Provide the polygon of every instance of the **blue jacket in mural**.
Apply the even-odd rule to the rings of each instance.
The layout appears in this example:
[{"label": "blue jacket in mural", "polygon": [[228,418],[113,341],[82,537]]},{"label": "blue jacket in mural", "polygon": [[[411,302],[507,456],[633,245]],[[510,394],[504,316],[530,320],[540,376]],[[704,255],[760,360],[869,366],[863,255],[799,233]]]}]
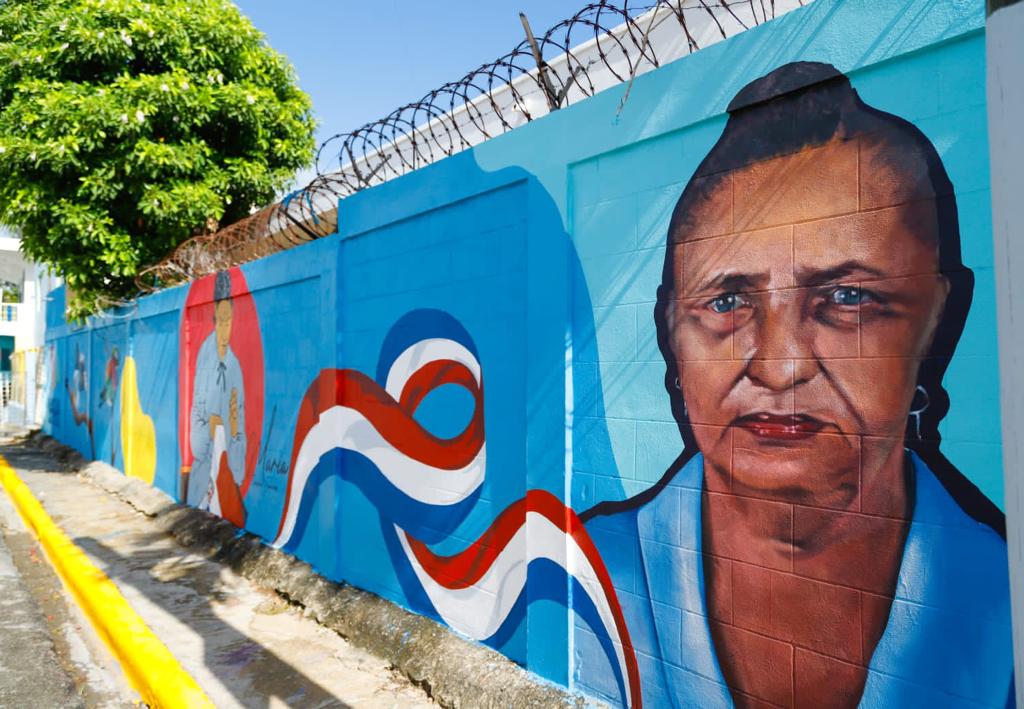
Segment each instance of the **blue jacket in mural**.
[{"label": "blue jacket in mural", "polygon": [[[194,459],[188,483],[187,501],[192,504],[201,504],[208,495],[211,485],[211,468],[216,441],[211,434],[209,422],[212,416],[219,416],[224,426],[224,444],[230,469],[236,483],[241,483],[244,476],[245,451],[244,390],[241,368],[235,354],[228,348],[223,361],[218,355],[215,331],[209,335],[203,343],[198,353],[194,386],[194,397],[190,414],[190,441]],[[232,436],[229,429],[230,401],[232,393],[236,391],[238,423],[236,435]]]},{"label": "blue jacket in mural", "polygon": [[[907,451],[913,471],[915,502],[887,625],[870,659],[860,707],[957,706],[1002,707],[1013,704],[1013,676],[1009,586],[1005,540],[992,528],[971,518],[918,455]],[[701,530],[703,457],[699,454],[690,459],[657,495],[641,507],[593,520],[588,526],[610,568],[637,654],[645,706],[730,707],[734,703],[722,673],[712,637],[705,588]],[[585,657],[602,655],[595,638],[581,625],[577,627],[578,651]],[[581,682],[612,698],[619,693],[613,685],[605,686],[592,667],[580,675]]]}]

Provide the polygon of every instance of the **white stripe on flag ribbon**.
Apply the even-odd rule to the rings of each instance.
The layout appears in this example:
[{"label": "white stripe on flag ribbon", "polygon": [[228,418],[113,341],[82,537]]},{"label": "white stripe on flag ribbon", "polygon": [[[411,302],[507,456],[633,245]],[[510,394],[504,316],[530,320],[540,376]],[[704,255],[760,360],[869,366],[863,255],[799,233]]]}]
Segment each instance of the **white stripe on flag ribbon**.
[{"label": "white stripe on flag ribbon", "polygon": [[403,548],[421,585],[442,619],[455,630],[475,640],[484,640],[495,634],[507,618],[527,583],[527,568],[533,560],[547,559],[557,564],[578,581],[594,604],[605,629],[610,635],[628,695],[630,689],[628,685],[625,657],[613,612],[592,564],[575,540],[542,514],[528,511],[524,523],[498,555],[486,573],[474,585],[460,589],[450,589],[437,582],[417,560],[401,528],[395,527]]},{"label": "white stripe on flag ribbon", "polygon": [[[422,587],[441,617],[455,630],[479,641],[496,634],[526,586],[529,562],[544,558],[556,563],[579,582],[595,606],[606,631],[610,635],[627,692],[627,706],[632,704],[624,651],[611,606],[590,560],[573,538],[539,512],[528,512],[524,522],[476,584],[462,589],[450,589],[437,582],[417,560],[401,527],[395,526],[401,545]],[[486,465],[485,444],[470,464],[459,470],[444,470],[419,462],[395,449],[360,412],[345,406],[334,406],[322,413],[302,442],[291,476],[289,502],[281,532],[272,544],[277,548],[286,544],[294,532],[303,491],[311,473],[323,455],[338,447],[365,455],[391,484],[413,499],[427,505],[448,506],[465,500],[483,483]],[[463,364],[480,384],[481,366],[469,349],[451,339],[425,339],[406,349],[394,362],[387,375],[386,392],[398,401],[408,380],[418,370],[433,361],[450,360]]]},{"label": "white stripe on flag ribbon", "polygon": [[445,470],[422,463],[394,449],[361,413],[348,407],[335,406],[322,413],[318,422],[311,428],[302,442],[292,475],[289,502],[281,532],[272,545],[279,548],[287,543],[294,531],[303,491],[313,470],[323,455],[337,448],[358,452],[368,458],[391,484],[408,496],[424,504],[439,506],[453,505],[467,498],[480,486],[484,477],[486,455],[484,446],[467,466],[456,470]]}]

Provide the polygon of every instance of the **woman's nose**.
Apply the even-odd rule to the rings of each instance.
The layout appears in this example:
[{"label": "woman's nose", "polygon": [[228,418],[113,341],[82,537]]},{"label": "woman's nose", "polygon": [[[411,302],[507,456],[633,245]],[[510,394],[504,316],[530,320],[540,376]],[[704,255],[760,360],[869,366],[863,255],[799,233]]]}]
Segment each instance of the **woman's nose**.
[{"label": "woman's nose", "polygon": [[774,391],[781,391],[795,386],[811,378],[816,370],[811,343],[811,334],[802,319],[799,293],[795,291],[779,291],[768,294],[750,333],[752,339],[747,350],[747,375],[754,383]]}]

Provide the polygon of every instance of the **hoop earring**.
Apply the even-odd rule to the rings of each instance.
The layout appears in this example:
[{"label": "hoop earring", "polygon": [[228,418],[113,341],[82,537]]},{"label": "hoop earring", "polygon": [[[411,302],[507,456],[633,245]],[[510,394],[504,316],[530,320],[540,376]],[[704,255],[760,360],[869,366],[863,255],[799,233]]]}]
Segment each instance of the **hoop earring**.
[{"label": "hoop earring", "polygon": [[915,390],[915,399],[918,392],[924,396],[924,402],[919,408],[910,410],[909,415],[914,419],[915,432],[917,440],[921,440],[921,415],[927,410],[930,405],[930,397],[923,385],[918,384]]},{"label": "hoop earring", "polygon": [[674,385],[677,390],[681,390],[681,387],[679,378],[678,375],[675,379]]}]

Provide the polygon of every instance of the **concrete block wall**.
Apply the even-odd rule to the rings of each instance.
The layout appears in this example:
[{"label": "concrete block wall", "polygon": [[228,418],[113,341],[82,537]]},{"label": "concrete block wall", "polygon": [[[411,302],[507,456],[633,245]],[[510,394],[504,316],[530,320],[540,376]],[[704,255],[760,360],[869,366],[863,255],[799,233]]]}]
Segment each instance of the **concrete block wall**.
[{"label": "concrete block wall", "polygon": [[46,431],[83,451],[229,520],[310,562],[327,577],[353,583],[488,645],[546,679],[621,706],[1005,705],[1013,687],[999,416],[999,390],[984,80],[984,10],[980,2],[819,0],[801,10],[655,71],[542,120],[341,202],[338,235],[157,295],[80,327],[62,322],[59,301],[48,316],[47,357],[53,372]]}]

